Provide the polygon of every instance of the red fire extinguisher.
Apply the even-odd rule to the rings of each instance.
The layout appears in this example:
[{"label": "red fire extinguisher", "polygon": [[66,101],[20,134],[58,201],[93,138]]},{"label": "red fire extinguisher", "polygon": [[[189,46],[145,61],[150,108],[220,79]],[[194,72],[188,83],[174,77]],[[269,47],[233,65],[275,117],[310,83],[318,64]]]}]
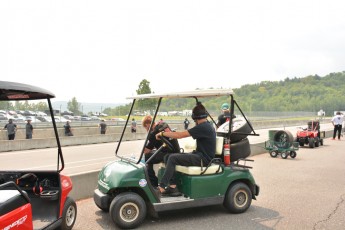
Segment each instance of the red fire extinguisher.
[{"label": "red fire extinguisher", "polygon": [[225,139],[224,148],[224,164],[226,165],[230,165],[230,147],[229,140],[227,139]]}]

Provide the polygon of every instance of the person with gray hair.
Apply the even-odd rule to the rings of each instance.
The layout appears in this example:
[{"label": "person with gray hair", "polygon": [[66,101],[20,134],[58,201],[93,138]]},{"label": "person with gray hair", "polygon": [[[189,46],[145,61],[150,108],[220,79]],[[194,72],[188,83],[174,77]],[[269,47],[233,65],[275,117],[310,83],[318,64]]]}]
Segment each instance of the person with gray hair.
[{"label": "person with gray hair", "polygon": [[17,130],[17,125],[13,123],[13,119],[9,119],[9,123],[5,125],[4,129],[7,129],[8,136],[8,140],[14,140],[15,138],[15,134]]}]

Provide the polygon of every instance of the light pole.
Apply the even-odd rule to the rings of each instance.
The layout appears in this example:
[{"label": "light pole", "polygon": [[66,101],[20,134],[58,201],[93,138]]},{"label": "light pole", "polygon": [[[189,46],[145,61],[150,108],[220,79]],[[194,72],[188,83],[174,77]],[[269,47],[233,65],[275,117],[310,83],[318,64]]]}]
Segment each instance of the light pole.
[{"label": "light pole", "polygon": [[61,109],[62,105],[60,103],[60,108],[59,113],[61,118]]}]

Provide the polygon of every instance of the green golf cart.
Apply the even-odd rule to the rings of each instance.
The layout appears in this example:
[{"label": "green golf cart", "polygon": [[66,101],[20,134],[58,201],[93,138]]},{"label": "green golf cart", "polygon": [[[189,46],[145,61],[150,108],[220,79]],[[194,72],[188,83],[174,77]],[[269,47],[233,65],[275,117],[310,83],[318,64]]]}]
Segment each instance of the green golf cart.
[{"label": "green golf cart", "polygon": [[[259,187],[256,183],[249,169],[252,167],[246,164],[250,159],[245,158],[251,154],[247,135],[257,135],[235,100],[231,89],[213,89],[211,90],[200,90],[185,92],[158,94],[146,94],[134,96],[127,98],[133,100],[129,113],[131,115],[135,104],[144,100],[154,100],[157,104],[151,125],[155,122],[161,104],[169,100],[181,100],[185,103],[194,105],[202,100],[206,110],[208,102],[217,97],[228,99],[230,106],[231,118],[236,108],[242,114],[243,119],[237,122],[229,119],[228,123],[227,132],[217,130],[216,145],[216,156],[209,165],[198,167],[193,166],[189,167],[177,165],[175,175],[178,189],[182,194],[177,197],[162,197],[150,183],[145,163],[142,162],[144,149],[148,140],[147,136],[141,152],[137,154],[137,159],[120,155],[120,149],[130,118],[128,117],[115,152],[117,159],[105,165],[99,174],[97,187],[94,192],[94,203],[102,210],[108,212],[116,225],[122,228],[136,228],[144,221],[147,214],[158,218],[158,212],[213,205],[223,205],[231,213],[243,213],[250,207],[252,199],[256,199],[259,193]],[[224,143],[230,143],[231,164],[224,163]],[[156,150],[157,154],[165,146],[172,147],[168,139],[162,137],[163,146]],[[180,138],[180,152],[186,152],[187,148],[194,144],[183,145]],[[157,172],[159,179],[163,174],[165,169],[163,163]],[[208,111],[210,122],[214,123],[216,129],[216,122]],[[242,132],[249,128],[250,132]],[[232,139],[237,140],[232,143]],[[148,161],[156,155],[153,155]]]}]

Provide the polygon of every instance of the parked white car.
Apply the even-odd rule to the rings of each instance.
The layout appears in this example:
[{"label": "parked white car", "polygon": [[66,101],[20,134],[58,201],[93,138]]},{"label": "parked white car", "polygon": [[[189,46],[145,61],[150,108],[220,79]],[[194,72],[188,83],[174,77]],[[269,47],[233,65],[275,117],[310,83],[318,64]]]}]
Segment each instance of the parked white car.
[{"label": "parked white car", "polygon": [[71,122],[72,121],[63,117],[57,116],[54,117],[54,118],[56,122],[67,122],[67,121]]}]

